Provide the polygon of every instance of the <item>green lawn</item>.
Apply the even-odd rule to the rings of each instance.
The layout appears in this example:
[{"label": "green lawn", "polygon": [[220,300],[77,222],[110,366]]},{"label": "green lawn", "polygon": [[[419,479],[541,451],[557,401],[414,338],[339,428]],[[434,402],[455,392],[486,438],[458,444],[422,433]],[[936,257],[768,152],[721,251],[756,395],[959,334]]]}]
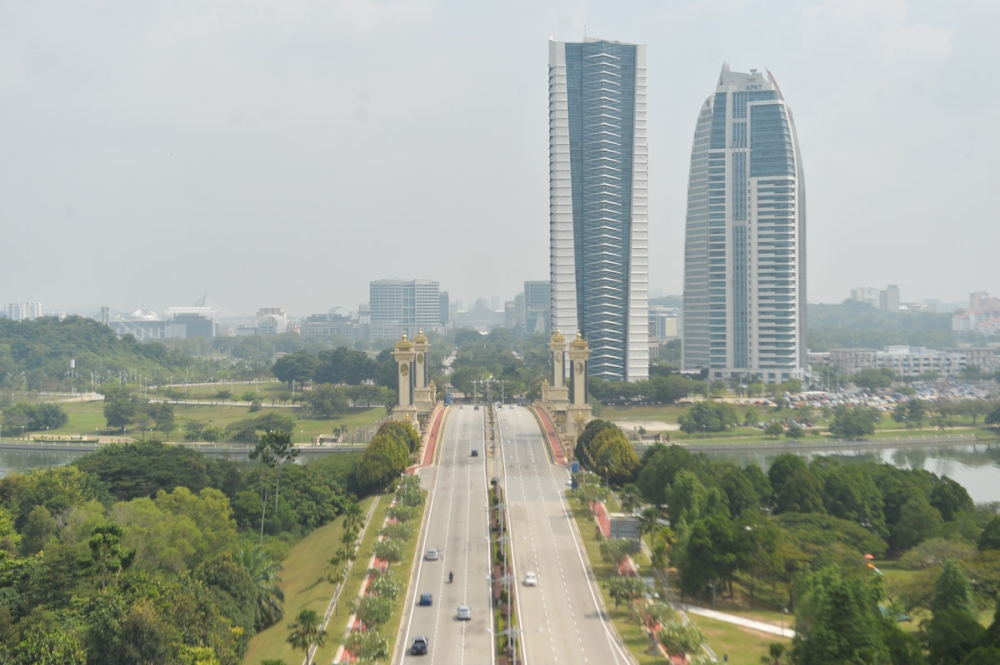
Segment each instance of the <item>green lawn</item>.
[{"label": "green lawn", "polygon": [[[256,665],[263,659],[282,659],[289,664],[302,662],[305,654],[293,650],[285,641],[289,633],[288,626],[302,609],[312,609],[323,616],[336,587],[327,580],[327,560],[339,546],[342,532],[342,517],[314,531],[296,544],[283,562],[282,581],[280,585],[285,595],[284,609],[285,618],[252,638],[244,662],[248,665]],[[328,643],[339,644],[339,637],[343,630],[343,622],[338,633],[333,632],[334,622],[341,616],[346,623],[350,605],[357,593],[357,585],[352,595],[349,587],[342,593],[337,614],[333,618],[328,629]],[[388,497],[383,497],[371,518],[374,526],[366,532],[366,542],[370,534],[379,530],[389,503]],[[375,497],[369,497],[361,501],[362,508],[366,515]],[[329,662],[336,649],[335,645],[328,660],[316,658],[316,662]],[[366,560],[354,569],[365,571]],[[350,577],[355,578],[357,572]]]},{"label": "green lawn", "polygon": [[[342,640],[351,613],[350,609],[358,595],[362,583],[367,573],[367,566],[392,499],[392,495],[384,495],[373,517],[372,526],[366,533],[359,550],[358,557],[339,604],[344,609],[333,616],[328,627],[327,644],[317,651],[314,663],[331,663]],[[402,584],[402,589],[392,616],[387,623],[380,631],[389,641],[390,654],[395,646],[394,642],[400,623],[413,560],[416,550],[423,513],[422,507],[420,514],[414,518],[413,534],[404,549],[403,560],[393,566],[394,572]],[[249,665],[251,661],[244,660]]]},{"label": "green lawn", "polygon": [[769,644],[775,642],[783,643],[789,651],[791,640],[779,636],[755,631],[725,622],[691,614],[690,619],[704,634],[707,642],[721,662],[727,654],[729,665],[760,665],[762,656],[767,655]]},{"label": "green lawn", "polygon": [[[601,584],[601,593],[605,605],[618,633],[640,665],[662,663],[663,659],[654,656],[648,652],[649,643],[645,630],[629,619],[628,610],[624,605],[617,609],[607,590],[603,585],[603,581],[609,579],[613,570],[612,566],[601,559],[595,521],[588,518],[589,510],[581,506],[577,500],[570,498],[570,503],[588,555],[589,561],[597,579]],[[636,558],[642,574],[646,574],[650,567],[647,557],[640,553]]]},{"label": "green lawn", "polygon": [[[350,413],[327,420],[299,418],[300,409],[265,407],[251,414],[246,406],[225,405],[219,404],[207,405],[174,405],[176,427],[171,434],[170,440],[182,439],[185,424],[192,420],[219,426],[226,426],[240,420],[272,412],[297,418],[292,439],[298,443],[308,442],[320,434],[329,434],[344,424],[350,431],[373,423],[386,416],[384,408],[352,409]],[[89,402],[69,402],[61,404],[69,417],[69,422],[65,427],[47,432],[46,435],[93,435],[97,430],[102,435],[120,435],[120,431],[108,431],[103,413],[103,401]],[[136,436],[129,432],[129,436]]]}]

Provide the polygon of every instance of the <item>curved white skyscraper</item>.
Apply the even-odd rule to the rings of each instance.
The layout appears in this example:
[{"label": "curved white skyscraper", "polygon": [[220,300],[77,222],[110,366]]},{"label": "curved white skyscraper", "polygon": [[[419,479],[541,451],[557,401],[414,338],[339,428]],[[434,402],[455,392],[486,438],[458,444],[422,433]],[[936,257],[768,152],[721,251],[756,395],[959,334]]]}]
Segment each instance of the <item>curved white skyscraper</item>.
[{"label": "curved white skyscraper", "polygon": [[773,76],[752,70],[749,74],[733,72],[724,64],[714,94],[704,102],[697,121],[691,158],[686,229],[683,325],[683,369],[708,369],[709,378],[779,382],[792,378],[803,379],[808,369],[806,341],[806,211],[803,171],[793,117]]},{"label": "curved white skyscraper", "polygon": [[646,100],[645,46],[587,38],[583,43],[549,42],[550,236],[551,325],[569,336],[580,330],[592,349],[587,373],[611,380],[635,381],[648,378],[648,260]]}]

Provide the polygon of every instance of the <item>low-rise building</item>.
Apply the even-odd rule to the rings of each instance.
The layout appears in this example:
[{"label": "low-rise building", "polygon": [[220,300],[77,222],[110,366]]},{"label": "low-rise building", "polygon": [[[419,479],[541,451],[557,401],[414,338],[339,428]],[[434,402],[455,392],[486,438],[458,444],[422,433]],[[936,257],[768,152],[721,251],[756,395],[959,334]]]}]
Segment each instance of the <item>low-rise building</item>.
[{"label": "low-rise building", "polygon": [[887,346],[883,350],[865,349],[838,349],[820,353],[810,353],[809,358],[814,372],[823,367],[835,367],[845,374],[854,374],[865,369],[877,369],[886,368],[895,371],[900,377],[916,377],[927,372],[935,372],[945,377],[957,376],[968,367],[976,367],[985,373],[994,373],[998,368],[995,350],[986,348],[971,348],[936,350],[920,347],[898,346]]}]

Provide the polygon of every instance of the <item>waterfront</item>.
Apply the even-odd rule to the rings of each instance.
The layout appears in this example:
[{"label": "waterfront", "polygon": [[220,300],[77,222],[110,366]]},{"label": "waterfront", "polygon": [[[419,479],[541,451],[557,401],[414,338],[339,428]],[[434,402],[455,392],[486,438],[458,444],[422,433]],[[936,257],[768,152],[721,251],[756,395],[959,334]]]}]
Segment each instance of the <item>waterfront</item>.
[{"label": "waterfront", "polygon": [[1000,501],[1000,444],[974,444],[946,446],[883,448],[866,448],[863,442],[854,449],[841,449],[800,451],[790,444],[785,450],[750,451],[721,448],[717,451],[704,452],[709,458],[728,460],[743,466],[756,463],[766,472],[775,458],[781,454],[789,452],[799,455],[808,461],[817,456],[833,457],[846,462],[865,460],[888,463],[904,468],[921,468],[933,473],[946,476],[963,485],[976,503],[983,503]]}]

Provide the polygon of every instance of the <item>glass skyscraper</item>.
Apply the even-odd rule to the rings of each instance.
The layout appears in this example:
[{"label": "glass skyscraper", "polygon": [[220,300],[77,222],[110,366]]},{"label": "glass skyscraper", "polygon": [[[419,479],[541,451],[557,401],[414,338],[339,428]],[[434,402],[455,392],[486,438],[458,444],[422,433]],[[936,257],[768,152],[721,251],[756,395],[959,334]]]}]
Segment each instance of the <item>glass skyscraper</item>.
[{"label": "glass skyscraper", "polygon": [[709,369],[709,378],[779,382],[792,378],[803,379],[808,368],[806,341],[806,207],[803,171],[793,117],[773,76],[753,70],[748,74],[733,72],[724,64],[715,93],[704,102],[697,121],[691,159],[686,227],[683,326],[683,369]]},{"label": "glass skyscraper", "polygon": [[551,326],[570,336],[579,329],[592,349],[587,372],[611,380],[635,381],[648,378],[648,269],[646,90],[645,46],[587,38],[583,43],[549,42],[550,250]]}]

